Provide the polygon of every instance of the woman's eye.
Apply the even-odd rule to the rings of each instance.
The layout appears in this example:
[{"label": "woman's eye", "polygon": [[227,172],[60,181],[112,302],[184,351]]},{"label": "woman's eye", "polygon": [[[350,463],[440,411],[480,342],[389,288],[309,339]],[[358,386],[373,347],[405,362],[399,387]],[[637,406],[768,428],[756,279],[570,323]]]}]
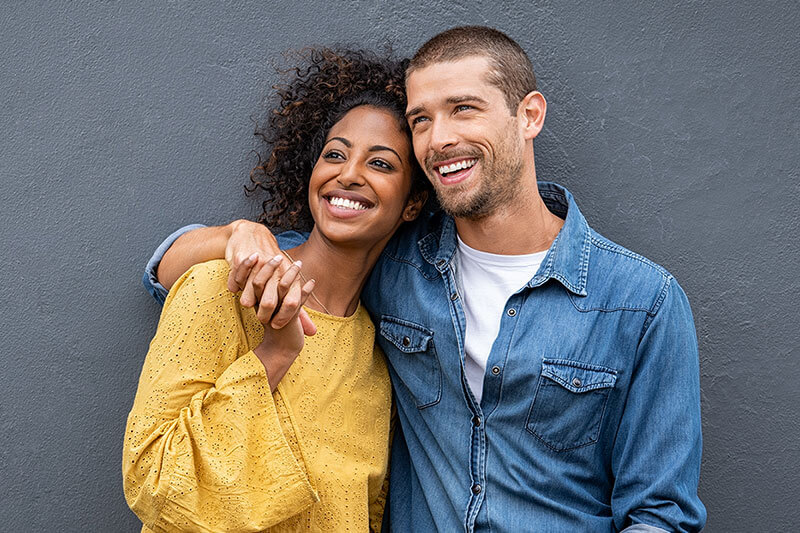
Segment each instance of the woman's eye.
[{"label": "woman's eye", "polygon": [[333,150],[330,151],[325,153],[324,152],[323,157],[325,159],[344,159],[344,157],[340,152]]},{"label": "woman's eye", "polygon": [[385,161],[381,160],[375,160],[370,163],[372,164],[386,170],[393,170],[394,168],[392,165]]}]

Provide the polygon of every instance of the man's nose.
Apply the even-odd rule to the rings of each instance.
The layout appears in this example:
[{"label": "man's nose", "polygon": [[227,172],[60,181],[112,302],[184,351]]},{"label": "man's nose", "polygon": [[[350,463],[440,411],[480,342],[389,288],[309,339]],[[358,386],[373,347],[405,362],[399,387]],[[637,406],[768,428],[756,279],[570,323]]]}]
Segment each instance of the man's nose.
[{"label": "man's nose", "polygon": [[435,151],[441,152],[456,145],[458,140],[455,130],[451,122],[445,119],[432,120],[434,121],[431,125],[431,134],[430,138],[431,144],[431,148]]}]

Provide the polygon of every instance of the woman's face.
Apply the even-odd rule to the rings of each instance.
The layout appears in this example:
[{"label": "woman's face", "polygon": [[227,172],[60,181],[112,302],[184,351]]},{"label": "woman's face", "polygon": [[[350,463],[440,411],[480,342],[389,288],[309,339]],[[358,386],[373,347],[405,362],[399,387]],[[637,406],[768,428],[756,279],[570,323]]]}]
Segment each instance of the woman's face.
[{"label": "woman's face", "polygon": [[404,220],[409,220],[409,212],[417,213],[419,205],[409,199],[412,180],[411,142],[399,121],[389,110],[363,105],[351,110],[331,128],[321,153],[313,169],[309,185],[309,206],[317,228],[328,240],[363,245],[369,247],[387,240]]}]

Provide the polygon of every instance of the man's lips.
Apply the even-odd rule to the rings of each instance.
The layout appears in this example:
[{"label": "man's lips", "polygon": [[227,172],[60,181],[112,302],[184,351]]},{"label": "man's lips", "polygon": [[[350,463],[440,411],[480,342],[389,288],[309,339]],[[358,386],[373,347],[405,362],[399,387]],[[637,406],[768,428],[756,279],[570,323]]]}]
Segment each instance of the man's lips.
[{"label": "man's lips", "polygon": [[433,166],[435,173],[443,185],[452,185],[460,182],[469,177],[478,161],[478,158],[472,157],[461,157],[435,163]]}]

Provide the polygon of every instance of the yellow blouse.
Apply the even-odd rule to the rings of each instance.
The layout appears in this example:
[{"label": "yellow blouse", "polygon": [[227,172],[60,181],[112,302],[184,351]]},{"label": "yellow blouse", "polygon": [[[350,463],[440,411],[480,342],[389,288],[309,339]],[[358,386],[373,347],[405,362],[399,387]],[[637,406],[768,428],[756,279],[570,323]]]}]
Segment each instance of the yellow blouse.
[{"label": "yellow blouse", "polygon": [[143,531],[253,532],[379,530],[385,499],[389,445],[391,388],[383,356],[374,344],[374,326],[362,306],[350,317],[340,318],[308,310],[318,328],[272,394],[264,367],[251,349],[263,339],[263,328],[252,309],[240,307],[238,296],[227,290],[228,265],[218,260],[195,266],[178,281],[169,293],[157,330],[145,360],[135,400],[127,422],[123,455],[123,478],[126,501],[143,522]]}]

